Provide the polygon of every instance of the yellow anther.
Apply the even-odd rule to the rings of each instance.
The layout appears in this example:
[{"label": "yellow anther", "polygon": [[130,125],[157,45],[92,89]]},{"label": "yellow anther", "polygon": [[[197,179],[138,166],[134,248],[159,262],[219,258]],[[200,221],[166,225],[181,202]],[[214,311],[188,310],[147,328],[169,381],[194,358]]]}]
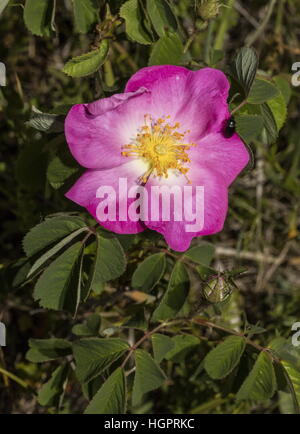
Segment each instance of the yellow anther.
[{"label": "yellow anther", "polygon": [[141,158],[149,164],[149,168],[139,180],[145,184],[151,175],[168,178],[170,169],[176,170],[184,175],[190,184],[189,180],[186,175],[189,169],[182,164],[190,162],[187,152],[194,143],[184,143],[182,142],[187,132],[181,133],[175,130],[181,127],[179,121],[172,125],[166,121],[171,116],[160,118],[155,121],[149,114],[145,114],[144,117],[145,124],[141,126],[134,141],[130,144],[121,147],[127,151],[122,151],[121,155],[127,157],[134,157]]}]

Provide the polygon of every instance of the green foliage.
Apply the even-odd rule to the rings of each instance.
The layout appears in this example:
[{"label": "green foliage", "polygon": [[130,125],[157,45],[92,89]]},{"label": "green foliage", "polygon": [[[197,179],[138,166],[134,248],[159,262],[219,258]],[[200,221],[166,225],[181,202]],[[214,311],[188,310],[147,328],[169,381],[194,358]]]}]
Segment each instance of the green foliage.
[{"label": "green foliage", "polygon": [[62,357],[64,357],[71,353],[71,344],[67,341],[63,339],[52,338],[50,339],[29,339],[29,346],[30,348],[27,353],[26,356],[27,359],[32,362],[38,362],[38,363],[56,359]]},{"label": "green foliage", "polygon": [[125,413],[126,407],[126,380],[124,372],[121,368],[117,368],[104,383],[92,400],[86,409],[84,414],[121,414]]},{"label": "green foliage", "polygon": [[63,72],[72,77],[82,77],[87,76],[94,73],[99,70],[100,66],[105,62],[108,52],[109,48],[109,43],[107,40],[103,40],[98,48],[79,56],[73,58],[66,63],[63,69]]},{"label": "green foliage", "polygon": [[173,30],[175,33],[177,29],[177,21],[176,17],[173,12],[171,6],[167,0],[147,0],[147,10],[156,32],[161,38],[166,32],[166,30]]},{"label": "green foliage", "polygon": [[121,357],[128,348],[128,344],[121,339],[113,338],[108,339],[92,338],[85,338],[74,342],[73,347],[74,355],[76,363],[76,373],[77,377],[80,382],[89,382],[104,371],[115,361]]},{"label": "green foliage", "polygon": [[145,26],[144,19],[144,12],[139,1],[140,0],[127,0],[123,5],[120,10],[120,15],[125,21],[126,27],[126,31],[130,39],[137,42],[141,44],[151,44],[152,40]]},{"label": "green foliage", "polygon": [[276,389],[276,380],[275,373],[273,365],[272,360],[269,355],[265,352],[261,352],[258,357],[251,372],[242,385],[237,395],[237,399],[240,400],[246,399],[263,400],[271,398],[274,394]]},{"label": "green foliage", "polygon": [[86,33],[90,30],[92,25],[97,21],[98,15],[98,11],[97,4],[95,0],[73,0],[74,22],[75,26],[75,30],[80,33]]},{"label": "green foliage", "polygon": [[153,46],[149,60],[149,65],[161,65],[166,64],[177,65],[182,63],[183,59],[183,45],[178,34],[174,33],[168,32],[161,37]]},{"label": "green foliage", "polygon": [[202,242],[202,243],[198,245],[187,250],[184,254],[185,257],[200,265],[209,266],[212,260],[214,255],[215,249],[213,245],[207,242]]},{"label": "green foliage", "polygon": [[8,4],[9,2],[9,0],[0,0],[0,16]]},{"label": "green foliage", "polygon": [[258,65],[258,57],[256,52],[253,48],[247,47],[242,47],[237,53],[231,65],[231,73],[233,77],[240,85],[244,92],[244,96],[247,97],[254,81]]},{"label": "green foliage", "polygon": [[166,376],[157,364],[147,352],[143,350],[135,350],[135,356],[136,368],[134,380],[132,396],[132,402],[134,407],[139,404],[144,394],[145,394],[160,387],[166,380]]},{"label": "green foliage", "polygon": [[273,113],[269,106],[265,103],[260,106],[261,110],[261,113],[263,118],[265,131],[266,139],[267,143],[270,144],[274,143],[276,141],[278,134],[278,130],[275,118],[274,117]]},{"label": "green foliage", "polygon": [[182,263],[178,261],[175,266],[170,277],[168,287],[160,303],[156,309],[153,314],[152,320],[154,321],[165,320],[173,317],[179,312],[183,305],[186,299],[188,293],[189,287],[189,277],[185,267]]},{"label": "green foliage", "polygon": [[58,116],[54,114],[44,113],[39,110],[33,106],[32,109],[32,114],[31,118],[28,122],[27,124],[32,127],[40,131],[50,133],[56,133],[63,132],[64,128],[64,126],[63,121],[58,119]]},{"label": "green foliage", "polygon": [[47,219],[30,230],[25,237],[23,241],[23,247],[25,252],[28,257],[32,256],[62,239],[62,238],[79,229],[86,228],[86,224],[81,218],[70,216],[58,216]]},{"label": "green foliage", "polygon": [[[39,278],[34,289],[34,299],[39,301],[41,306],[51,309],[61,310],[65,309],[71,312],[76,312],[81,296],[81,286],[80,278],[76,278],[75,274],[78,273],[79,258],[82,253],[82,242],[76,242],[51,263],[51,264],[43,273]],[[77,279],[78,285],[74,284]]]},{"label": "green foliage", "polygon": [[247,100],[250,104],[261,104],[272,99],[277,97],[279,93],[276,87],[271,83],[266,80],[260,79],[255,79],[248,95]]},{"label": "green foliage", "polygon": [[[7,68],[7,85],[0,88],[0,122],[2,154],[0,164],[1,190],[0,208],[2,219],[0,235],[4,253],[0,265],[0,302],[4,307],[0,320],[7,324],[9,344],[0,358],[0,412],[116,414],[125,413],[179,414],[228,413],[300,413],[300,378],[299,349],[291,345],[290,326],[299,319],[298,251],[299,167],[298,89],[290,84],[290,74],[296,51],[295,38],[287,29],[296,28],[300,7],[295,1],[283,10],[283,2],[268,16],[266,5],[256,0],[248,7],[246,17],[231,0],[224,5],[217,1],[193,2],[166,0],[25,0],[22,5],[0,0],[0,59]],[[186,252],[172,252],[161,235],[150,231],[130,235],[113,234],[99,226],[86,211],[63,196],[84,169],[71,156],[63,133],[66,114],[74,104],[85,103],[123,92],[125,83],[133,73],[146,65],[180,65],[194,71],[207,66],[220,68],[230,80],[229,107],[236,121],[236,131],[248,147],[255,170],[248,170],[230,187],[228,217],[222,233],[194,240]],[[200,100],[199,110],[206,107],[206,101]],[[199,140],[199,152],[205,152]]]},{"label": "green foliage", "polygon": [[176,362],[180,362],[184,361],[187,355],[198,346],[200,342],[198,337],[192,335],[183,334],[176,336],[172,337],[171,340],[174,346],[168,352],[165,356],[166,360],[171,360]]},{"label": "green foliage", "polygon": [[152,335],[152,342],[153,348],[154,358],[157,363],[160,363],[165,357],[173,348],[175,344],[170,337],[169,337],[165,335],[156,333]]},{"label": "green foliage", "polygon": [[89,316],[88,316],[87,320],[82,324],[78,324],[74,326],[73,325],[72,331],[75,335],[82,336],[97,336],[99,332],[101,321],[101,317],[97,314],[93,314]]},{"label": "green foliage", "polygon": [[163,276],[165,270],[166,264],[165,253],[158,253],[147,257],[146,259],[139,264],[132,277],[132,287],[139,290],[147,293],[151,291],[157,284]]},{"label": "green foliage", "polygon": [[95,263],[91,285],[92,288],[103,282],[106,282],[117,278],[123,274],[126,268],[126,257],[123,249],[118,239],[116,238],[106,238],[98,234],[96,235],[97,249],[97,253],[95,259]]},{"label": "green foliage", "polygon": [[226,377],[238,364],[244,351],[246,346],[246,342],[243,337],[235,336],[230,336],[225,339],[223,343],[220,344],[211,351],[209,352],[204,361],[204,365],[205,369],[210,376],[214,379],[220,379]]},{"label": "green foliage", "polygon": [[53,0],[38,0],[40,1],[32,0],[26,0],[24,11],[24,21],[29,31],[38,36],[50,36],[51,31],[55,30],[54,24],[55,4]]},{"label": "green foliage", "polygon": [[59,402],[60,398],[63,393],[65,384],[67,379],[68,370],[68,366],[69,365],[65,364],[60,366],[52,373],[51,377],[42,387],[39,391],[38,396],[38,401],[40,405],[47,406],[57,406]]},{"label": "green foliage", "polygon": [[241,114],[236,116],[235,121],[236,119],[236,128],[238,133],[241,137],[246,143],[250,143],[260,135],[262,131],[264,125],[262,116],[256,115]]}]

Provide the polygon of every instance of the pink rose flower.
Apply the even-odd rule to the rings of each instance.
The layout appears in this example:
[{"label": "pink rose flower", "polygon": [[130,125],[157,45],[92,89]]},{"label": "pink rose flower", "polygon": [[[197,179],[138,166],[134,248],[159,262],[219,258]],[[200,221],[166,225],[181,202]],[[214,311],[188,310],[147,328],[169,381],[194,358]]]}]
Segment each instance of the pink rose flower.
[{"label": "pink rose flower", "polygon": [[[129,234],[137,233],[149,228],[161,233],[171,248],[178,251],[185,251],[189,246],[193,237],[213,234],[222,230],[228,207],[228,187],[248,163],[249,155],[245,145],[235,132],[229,139],[223,135],[224,125],[230,116],[227,100],[230,85],[225,75],[219,70],[208,68],[192,71],[182,67],[165,65],[143,68],[133,75],[126,85],[125,92],[87,104],[79,104],[72,107],[67,116],[65,123],[65,134],[72,156],[87,170],[67,193],[66,197],[86,208],[95,219],[104,227],[116,233]],[[177,221],[172,211],[167,222],[160,209],[152,209],[159,217],[155,220],[151,219],[150,211],[144,219],[119,219],[119,210],[115,221],[99,221],[97,208],[102,199],[97,194],[98,188],[102,186],[113,187],[118,202],[124,193],[118,189],[120,178],[126,179],[128,187],[141,185],[148,191],[147,203],[149,210],[155,205],[151,202],[152,186],[179,186],[181,190],[188,186],[192,187],[192,192],[188,199],[192,208],[197,185],[203,187],[203,223],[200,230],[188,231],[186,226],[192,222],[184,215],[182,221]],[[127,208],[132,204],[134,199],[127,199]]]}]

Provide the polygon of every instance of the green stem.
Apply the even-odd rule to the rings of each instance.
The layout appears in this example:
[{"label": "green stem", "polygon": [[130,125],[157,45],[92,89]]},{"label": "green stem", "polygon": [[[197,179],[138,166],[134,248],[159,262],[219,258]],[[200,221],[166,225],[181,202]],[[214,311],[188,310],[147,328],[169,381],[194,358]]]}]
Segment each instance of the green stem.
[{"label": "green stem", "polygon": [[214,49],[216,50],[220,50],[223,48],[225,36],[227,31],[229,27],[229,21],[232,13],[232,9],[234,6],[235,0],[229,0],[228,4],[223,14],[220,26],[219,27],[215,40],[214,45]]},{"label": "green stem", "polygon": [[275,26],[275,34],[281,35],[282,25],[282,24],[284,8],[286,1],[287,0],[280,0],[279,3],[277,10]]},{"label": "green stem", "polygon": [[127,355],[124,360],[120,368],[124,368],[127,362],[131,357],[135,350],[146,340],[153,334],[157,332],[163,328],[179,323],[180,323],[184,320],[182,319],[178,320],[176,320],[162,323],[153,329],[145,333],[143,337],[136,342],[129,350]]},{"label": "green stem", "polygon": [[236,107],[231,111],[231,115],[232,115],[242,108],[243,106],[247,104],[247,100],[246,99],[244,100]]},{"label": "green stem", "polygon": [[214,29],[214,20],[210,20],[208,26],[207,35],[204,48],[204,59],[205,63],[209,65],[210,63],[210,54],[212,46],[213,33]]},{"label": "green stem", "polygon": [[261,22],[259,26],[254,33],[249,36],[246,40],[246,45],[249,46],[253,45],[256,40],[258,39],[265,29],[272,15],[274,8],[276,4],[277,0],[271,0],[269,7],[266,14],[264,18]]},{"label": "green stem", "polygon": [[27,383],[15,375],[5,369],[1,367],[0,368],[0,373],[14,381],[20,385],[24,388],[28,388],[29,387]]}]

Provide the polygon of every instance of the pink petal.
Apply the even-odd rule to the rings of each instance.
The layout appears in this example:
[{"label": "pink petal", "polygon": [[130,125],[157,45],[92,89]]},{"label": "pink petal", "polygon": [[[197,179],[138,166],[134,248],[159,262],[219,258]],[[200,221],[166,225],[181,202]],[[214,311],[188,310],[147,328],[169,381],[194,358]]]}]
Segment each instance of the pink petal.
[{"label": "pink petal", "polygon": [[[170,221],[163,221],[162,211],[160,208],[159,221],[154,221],[151,218],[151,192],[150,187],[154,185],[159,185],[170,184],[156,178],[148,182],[147,186],[149,197],[148,205],[150,218],[145,223],[148,228],[155,230],[163,235],[167,243],[173,250],[180,251],[185,251],[190,245],[192,239],[196,236],[210,235],[218,232],[222,230],[226,216],[228,205],[228,195],[226,186],[222,177],[218,173],[199,167],[197,173],[193,173],[193,195],[191,201],[187,201],[189,205],[192,201],[193,210],[195,211],[195,198],[196,186],[204,186],[204,207],[200,209],[200,213],[197,216],[200,225],[201,222],[201,212],[203,212],[204,223],[200,230],[196,230],[191,232],[187,230],[187,225],[194,224],[197,222],[185,218],[181,221],[175,221],[173,212],[171,212],[171,217]],[[184,199],[184,185],[189,187],[188,181],[182,182],[182,175],[178,183],[180,187],[182,196]],[[184,210],[185,202],[183,199],[182,214],[184,217]]]},{"label": "pink petal", "polygon": [[162,65],[156,66],[146,67],[141,69],[134,74],[129,80],[126,85],[125,92],[133,92],[137,91],[141,87],[145,87],[150,91],[155,83],[159,82],[164,81],[168,79],[173,79],[177,77],[183,77],[188,76],[189,70],[183,67],[176,66],[170,65]]},{"label": "pink petal", "polygon": [[230,117],[229,107],[227,101],[230,85],[229,81],[223,72],[219,70],[211,68],[204,68],[197,71],[191,71],[186,78],[186,86],[184,92],[184,97],[176,116],[185,127],[190,130],[189,140],[194,141],[198,140],[202,137],[212,132],[218,132],[223,129],[224,121]]},{"label": "pink petal", "polygon": [[129,81],[126,87],[126,91],[136,91],[140,86],[151,91],[151,107],[149,111],[151,115],[155,118],[170,116],[170,122],[178,122],[181,124],[180,133],[190,129],[190,134],[186,135],[186,139],[191,142],[198,140],[208,133],[220,131],[223,126],[224,120],[230,117],[227,101],[230,84],[227,78],[223,72],[219,70],[211,68],[205,68],[195,71],[191,71],[185,68],[167,65],[144,68],[137,72]]},{"label": "pink petal", "polygon": [[133,92],[129,92],[125,93],[117,94],[107,98],[103,98],[91,103],[89,103],[86,105],[89,113],[95,116],[101,115],[108,111],[112,110],[116,108],[125,102],[132,98],[147,92],[147,88],[141,87]]},{"label": "pink petal", "polygon": [[[115,167],[125,162],[121,154],[121,146],[129,143],[135,135],[137,130],[144,122],[144,114],[149,111],[149,102],[150,94],[143,89],[141,89],[134,93],[129,93],[118,95],[100,100],[90,104],[80,104],[73,106],[69,112],[65,121],[65,134],[71,153],[78,163],[87,168],[94,169],[103,169]],[[130,160],[127,158],[126,163]]]},{"label": "pink petal", "polygon": [[187,173],[193,183],[194,173],[197,180],[197,172],[199,167],[216,172],[222,177],[228,187],[249,162],[249,153],[243,142],[237,134],[235,134],[230,138],[225,138],[222,133],[211,133],[200,140],[197,146],[191,148],[189,154],[192,169]]},{"label": "pink petal", "polygon": [[[98,188],[103,186],[112,187],[116,193],[117,204],[116,209],[118,212],[119,202],[119,178],[124,178],[127,180],[128,188],[136,184],[136,181],[141,174],[140,166],[134,161],[115,168],[103,170],[88,170],[83,174],[66,194],[65,196],[79,205],[85,207],[90,213],[99,223],[102,226],[114,232],[119,233],[131,234],[143,231],[146,227],[139,221],[135,222],[127,219],[127,221],[119,221],[119,213],[116,214],[116,221],[100,221],[97,216],[97,207],[102,200],[102,199],[96,197],[96,195]],[[130,204],[130,200],[128,200],[128,205]]]}]

